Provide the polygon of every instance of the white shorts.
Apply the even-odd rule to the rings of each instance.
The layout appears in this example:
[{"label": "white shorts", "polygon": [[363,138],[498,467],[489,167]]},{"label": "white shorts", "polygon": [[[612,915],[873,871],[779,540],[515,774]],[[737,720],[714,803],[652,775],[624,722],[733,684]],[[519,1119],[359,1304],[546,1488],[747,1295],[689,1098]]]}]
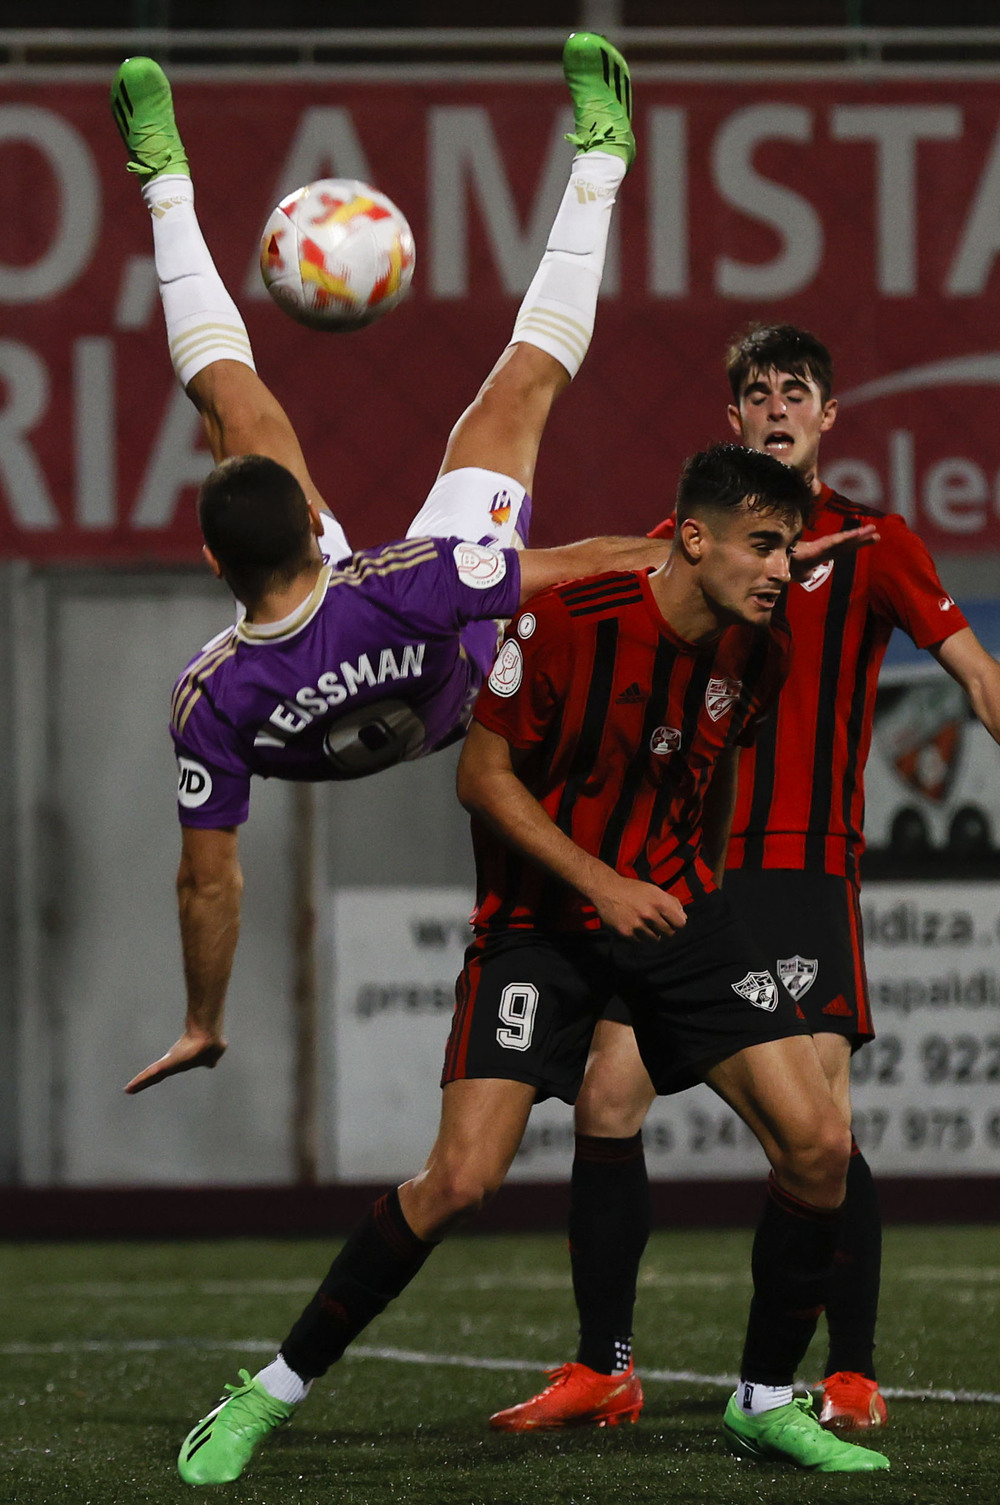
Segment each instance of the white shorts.
[{"label": "white shorts", "polygon": [[[488,546],[521,548],[527,545],[531,512],[531,500],[523,486],[504,474],[472,467],[464,467],[447,473],[436,481],[422,507],[407,530],[407,537],[456,537]],[[331,513],[323,511],[320,548],[328,562],[335,565],[348,557],[352,551],[341,524]]]},{"label": "white shorts", "polygon": [[422,507],[407,530],[407,537],[435,536],[444,537],[452,536],[489,546],[519,548],[527,545],[531,511],[531,499],[522,485],[503,474],[474,467],[465,467],[449,472],[436,481]]}]

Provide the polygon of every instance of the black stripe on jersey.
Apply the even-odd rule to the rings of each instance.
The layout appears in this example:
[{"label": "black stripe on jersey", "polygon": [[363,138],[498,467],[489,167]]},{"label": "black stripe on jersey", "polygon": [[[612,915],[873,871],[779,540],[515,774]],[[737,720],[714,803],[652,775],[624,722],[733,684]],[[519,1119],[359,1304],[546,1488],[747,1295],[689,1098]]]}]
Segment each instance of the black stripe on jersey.
[{"label": "black stripe on jersey", "polygon": [[814,750],[812,795],[805,846],[805,868],[822,871],[825,867],[825,841],[829,830],[834,778],[834,751],[838,704],[838,680],[844,649],[844,634],[858,559],[855,554],[837,561],[833,572],[824,628],[824,636],[819,673],[819,689]]},{"label": "black stripe on jersey", "polygon": [[556,824],[565,834],[570,834],[574,807],[580,791],[593,769],[599,754],[611,697],[618,646],[619,622],[615,616],[597,623],[593,658],[585,708],[575,749],[556,817]]},{"label": "black stripe on jersey", "polygon": [[[697,659],[685,694],[681,732],[681,746],[678,754],[671,756],[663,779],[654,801],[649,826],[650,836],[642,853],[637,856],[635,867],[637,877],[650,882],[649,840],[660,830],[676,792],[675,781],[671,776],[675,758],[683,759],[686,751],[694,742],[700,717],[704,709],[705,695],[714,664],[714,656],[706,655]],[[675,831],[675,839],[679,834],[681,842],[686,842],[690,831]],[[690,848],[692,859],[695,852]]]},{"label": "black stripe on jersey", "polygon": [[[763,866],[765,831],[769,820],[775,785],[777,752],[778,708],[776,705],[757,733],[754,745],[753,791],[750,810],[748,814],[743,864],[746,868]],[[786,596],[782,596],[772,614],[772,622],[787,620]]]},{"label": "black stripe on jersey", "polygon": [[769,632],[762,630],[756,633],[742,673],[742,688],[738,703],[739,714],[732,715],[726,741],[727,749],[733,745],[746,726],[754,693],[762,677],[772,639]]},{"label": "black stripe on jersey", "polygon": [[649,762],[649,746],[652,735],[661,722],[668,699],[670,680],[679,650],[665,638],[661,636],[655,655],[651,678],[651,687],[643,722],[640,741],[627,767],[621,782],[621,792],[605,827],[598,856],[609,865],[616,867],[622,839],[630,821],[635,800]]},{"label": "black stripe on jersey", "polygon": [[[842,791],[842,815],[845,831],[858,838],[862,832],[852,832],[851,809],[856,790],[859,767],[859,746],[864,724],[866,698],[869,686],[870,662],[876,634],[875,617],[869,612],[860,645],[857,660],[857,672],[846,730],[847,736],[845,774]],[[857,841],[848,844],[848,876],[857,881]]]},{"label": "black stripe on jersey", "polygon": [[605,609],[617,609],[626,605],[636,604],[642,600],[642,590],[636,575],[621,575],[609,579],[587,582],[582,587],[570,588],[561,593],[571,616],[575,617],[587,615]]},{"label": "black stripe on jersey", "polygon": [[581,580],[569,582],[558,588],[559,597],[568,605],[578,604],[582,601],[590,601],[618,587],[635,585],[636,579],[634,572],[619,571],[597,576],[586,577]]}]

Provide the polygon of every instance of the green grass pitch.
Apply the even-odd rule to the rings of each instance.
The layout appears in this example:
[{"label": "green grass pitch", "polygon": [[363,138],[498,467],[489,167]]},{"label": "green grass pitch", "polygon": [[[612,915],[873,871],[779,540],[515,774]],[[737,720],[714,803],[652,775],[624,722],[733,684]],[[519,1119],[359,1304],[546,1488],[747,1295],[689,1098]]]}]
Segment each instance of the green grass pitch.
[{"label": "green grass pitch", "polygon": [[[893,1228],[887,1232],[879,1356],[882,1385],[914,1396],[890,1400],[891,1426],[878,1440],[893,1462],[890,1473],[864,1477],[813,1476],[732,1459],[720,1435],[723,1381],[737,1363],[747,1305],[749,1233],[683,1232],[654,1235],[644,1265],[635,1339],[648,1402],[637,1426],[512,1437],[488,1432],[488,1413],[532,1393],[544,1367],[573,1356],[575,1325],[563,1239],[553,1236],[470,1237],[446,1242],[401,1299],[364,1334],[354,1354],[317,1385],[298,1419],[264,1445],[239,1483],[200,1492],[182,1485],[173,1466],[180,1440],[243,1364],[253,1372],[268,1357],[329,1263],[333,1246],[294,1241],[162,1244],[0,1245],[2,1411],[0,1501],[5,1505],[158,1505],[204,1497],[250,1505],[533,1505],[534,1501],[613,1505],[782,1505],[877,1500],[883,1505],[982,1505],[995,1499],[1000,1463],[1000,1361],[1000,1259],[995,1228]],[[815,1380],[825,1357],[818,1339],[802,1377]],[[915,1397],[948,1390],[984,1395],[979,1401]]]}]

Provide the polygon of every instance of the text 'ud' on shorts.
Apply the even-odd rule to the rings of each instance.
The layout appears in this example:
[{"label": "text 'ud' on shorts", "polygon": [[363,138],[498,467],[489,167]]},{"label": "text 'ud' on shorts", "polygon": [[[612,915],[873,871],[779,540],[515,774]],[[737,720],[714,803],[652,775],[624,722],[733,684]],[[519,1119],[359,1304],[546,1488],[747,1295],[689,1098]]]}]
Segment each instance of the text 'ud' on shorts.
[{"label": "text 'ud' on shorts", "polygon": [[851,1039],[856,1047],[875,1037],[865,968],[859,889],[851,879],[839,875],[788,870],[733,869],[725,874],[724,890],[740,919],[748,926],[784,992],[789,993],[812,1033],[836,1033]]},{"label": "text 'ud' on shorts", "polygon": [[480,935],[469,949],[456,992],[456,1008],[441,1084],[470,1077],[521,1080],[535,1087],[537,1101],[553,1095],[571,1103],[579,1091],[595,1022],[610,1009],[626,1007],[647,1070],[659,1094],[678,1092],[699,1082],[711,1066],[749,1046],[808,1032],[721,894],[712,893],[687,907],[687,924],[671,938],[656,942],[631,942],[602,931],[587,934],[519,931]]}]

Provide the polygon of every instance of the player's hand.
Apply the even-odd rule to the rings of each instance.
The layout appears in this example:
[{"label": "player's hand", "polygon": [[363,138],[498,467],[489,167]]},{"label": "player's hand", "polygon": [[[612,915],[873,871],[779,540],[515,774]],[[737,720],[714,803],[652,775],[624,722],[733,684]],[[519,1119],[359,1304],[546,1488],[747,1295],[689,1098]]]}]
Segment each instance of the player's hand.
[{"label": "player's hand", "polygon": [[135,1076],[124,1088],[126,1094],[133,1095],[173,1075],[199,1067],[214,1068],[225,1052],[226,1042],[218,1037],[202,1032],[187,1031],[164,1055]]},{"label": "player's hand", "polygon": [[835,558],[854,552],[863,547],[877,543],[880,537],[873,523],[860,528],[827,535],[809,541],[801,540],[795,546],[790,562],[790,571],[793,582],[799,583],[817,566]]},{"label": "player's hand", "polygon": [[600,892],[589,896],[605,926],[623,938],[639,941],[658,941],[671,936],[686,923],[686,914],[679,900],[655,885],[614,873]]}]

